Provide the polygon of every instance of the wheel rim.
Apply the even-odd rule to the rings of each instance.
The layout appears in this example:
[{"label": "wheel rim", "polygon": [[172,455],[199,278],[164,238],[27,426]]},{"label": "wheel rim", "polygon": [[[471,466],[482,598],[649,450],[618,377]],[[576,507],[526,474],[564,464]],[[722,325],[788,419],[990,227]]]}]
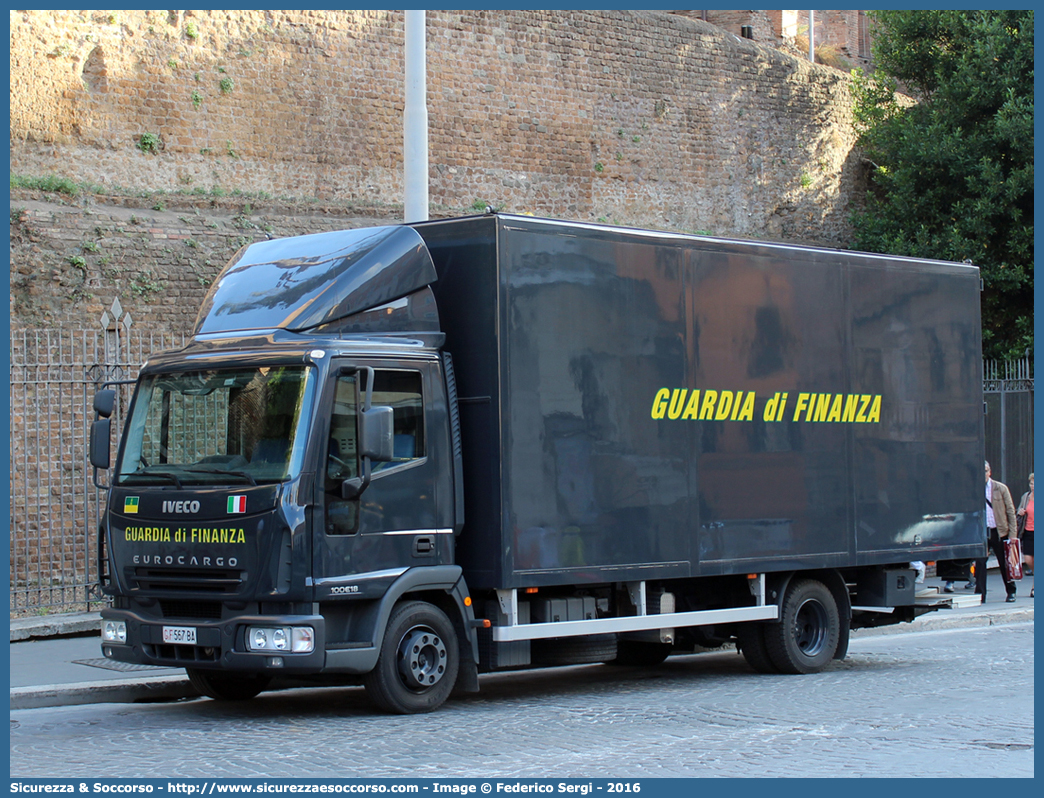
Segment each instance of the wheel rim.
[{"label": "wheel rim", "polygon": [[826,644],[828,627],[827,613],[825,608],[818,600],[809,599],[801,604],[795,615],[794,640],[799,650],[807,657],[815,657],[821,652]]},{"label": "wheel rim", "polygon": [[447,650],[444,640],[431,629],[425,626],[411,628],[403,637],[398,649],[398,657],[399,671],[407,687],[414,690],[428,689],[439,683],[445,674],[447,659]]}]

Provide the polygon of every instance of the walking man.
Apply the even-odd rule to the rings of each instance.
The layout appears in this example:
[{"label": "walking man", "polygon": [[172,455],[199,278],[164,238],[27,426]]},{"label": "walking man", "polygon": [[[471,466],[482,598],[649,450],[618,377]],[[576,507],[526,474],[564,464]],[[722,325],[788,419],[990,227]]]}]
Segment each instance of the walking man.
[{"label": "walking man", "polygon": [[[1016,586],[1014,581],[1010,576],[1004,551],[1003,540],[1016,533],[1016,517],[1014,505],[1008,487],[1002,483],[991,479],[991,468],[989,463],[985,461],[985,482],[986,521],[989,549],[997,558],[1007,593],[1006,602],[1015,602]],[[982,595],[981,602],[986,603],[986,559],[976,561],[976,570],[977,591]]]}]

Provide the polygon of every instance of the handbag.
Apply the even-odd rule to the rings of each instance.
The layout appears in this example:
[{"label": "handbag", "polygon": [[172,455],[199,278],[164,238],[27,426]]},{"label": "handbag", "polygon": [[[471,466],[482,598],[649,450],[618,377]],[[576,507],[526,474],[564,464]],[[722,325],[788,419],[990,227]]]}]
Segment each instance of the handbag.
[{"label": "handbag", "polygon": [[1017,531],[1017,537],[1021,539],[1023,535],[1027,521],[1027,515],[1024,514],[1019,516],[1018,515],[1016,527]]},{"label": "handbag", "polygon": [[1014,580],[1019,580],[1023,579],[1022,562],[1021,541],[1016,538],[1010,536],[1003,541],[1004,553],[1009,577]]}]

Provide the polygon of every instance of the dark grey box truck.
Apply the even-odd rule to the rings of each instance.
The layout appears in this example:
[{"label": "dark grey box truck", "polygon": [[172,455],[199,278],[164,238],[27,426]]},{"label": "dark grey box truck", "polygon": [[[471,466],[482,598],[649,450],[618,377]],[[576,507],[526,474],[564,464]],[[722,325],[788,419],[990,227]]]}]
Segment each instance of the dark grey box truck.
[{"label": "dark grey box truck", "polygon": [[186,348],[154,355],[144,364],[125,413],[114,389],[98,392],[90,462],[109,469],[110,415],[126,415],[100,533],[99,572],[110,606],[103,611],[102,649],[113,660],[186,669],[197,690],[215,699],[253,698],[276,677],[335,683],[363,682],[378,707],[403,714],[437,709],[454,690],[475,691],[482,672],[590,662],[648,664],[734,639],[752,668],[762,672],[812,673],[845,656],[850,629],[909,621],[947,599],[916,595],[911,560],[965,561],[985,555],[982,491],[983,423],[978,269],[966,265],[492,214],[483,216],[343,231],[255,243],[241,250],[212,285]]}]

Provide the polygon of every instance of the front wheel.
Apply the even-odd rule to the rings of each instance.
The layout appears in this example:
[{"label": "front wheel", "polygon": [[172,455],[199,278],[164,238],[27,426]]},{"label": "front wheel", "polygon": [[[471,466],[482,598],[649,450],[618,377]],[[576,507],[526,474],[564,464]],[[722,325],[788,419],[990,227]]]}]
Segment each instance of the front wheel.
[{"label": "front wheel", "polygon": [[412,714],[434,711],[446,701],[455,685],[459,668],[459,652],[457,636],[452,623],[443,611],[432,605],[419,600],[398,605],[392,612],[376,666],[363,680],[370,698],[383,710],[399,714]]},{"label": "front wheel", "polygon": [[271,677],[261,674],[215,671],[185,668],[190,682],[202,695],[216,700],[229,701],[239,701],[251,699],[266,689],[271,681]]},{"label": "front wheel", "polygon": [[788,588],[782,604],[780,624],[764,624],[766,650],[773,663],[782,673],[803,674],[818,672],[828,664],[836,653],[840,637],[840,615],[832,593],[822,582],[805,579],[793,582]]}]

